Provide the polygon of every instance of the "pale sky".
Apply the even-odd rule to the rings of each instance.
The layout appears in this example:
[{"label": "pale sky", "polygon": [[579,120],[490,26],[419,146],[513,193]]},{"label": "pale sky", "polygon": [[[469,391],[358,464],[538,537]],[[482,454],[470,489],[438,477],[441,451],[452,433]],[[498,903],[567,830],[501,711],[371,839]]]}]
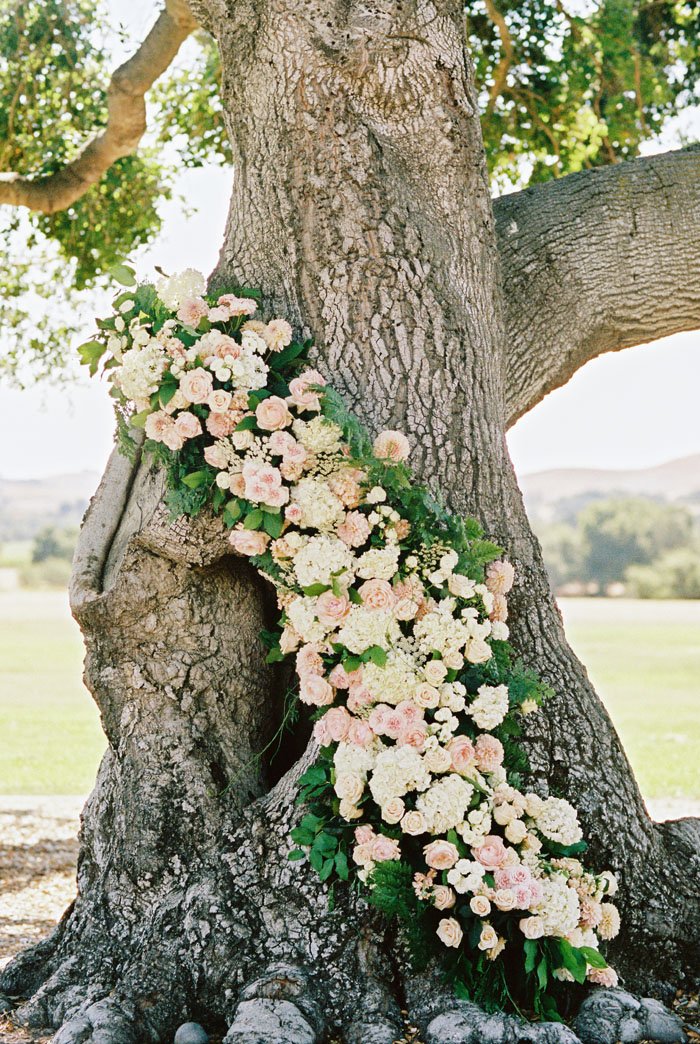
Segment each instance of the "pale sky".
[{"label": "pale sky", "polygon": [[[509,443],[515,466],[521,474],[553,467],[641,468],[700,451],[700,333],[690,333],[601,358],[587,365],[563,388],[551,394],[510,432]],[[85,380],[74,387],[57,390],[42,386],[23,392],[0,388],[0,414],[3,432],[13,434],[0,440],[0,478],[33,478],[88,469],[101,472],[112,445],[113,423],[111,408],[104,386]],[[198,213],[187,219],[176,201],[166,205],[163,235],[137,263],[140,276],[151,276],[154,264],[172,271],[191,266],[208,273],[214,266],[222,239],[232,172],[211,168],[183,173],[178,187]],[[111,5],[139,37],[148,21],[146,6],[133,0],[119,0]],[[700,114],[684,117],[684,131],[700,137]],[[92,315],[85,315],[85,335],[91,332]],[[667,135],[662,147],[673,147]]]}]

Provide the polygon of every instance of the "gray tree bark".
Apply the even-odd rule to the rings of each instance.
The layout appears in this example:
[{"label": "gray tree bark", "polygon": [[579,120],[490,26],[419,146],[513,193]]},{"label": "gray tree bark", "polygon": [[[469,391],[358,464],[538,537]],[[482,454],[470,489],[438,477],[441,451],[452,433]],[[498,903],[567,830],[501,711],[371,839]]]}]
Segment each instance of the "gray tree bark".
[{"label": "gray tree bark", "polygon": [[[212,286],[241,282],[262,287],[268,308],[316,338],[318,366],[372,430],[399,426],[411,436],[414,468],[456,511],[475,513],[516,563],[518,578],[511,619],[514,644],[559,694],[527,737],[534,775],[541,788],[560,787],[580,808],[595,859],[620,871],[626,928],[613,958],[635,988],[663,994],[697,972],[699,826],[693,822],[651,824],[612,725],[567,643],[504,442],[512,412],[513,361],[504,318],[497,246],[471,71],[464,49],[460,5],[434,0],[198,1],[194,13],[219,39],[223,62],[223,94],[237,170],[224,244]],[[28,997],[19,1014],[32,1024],[58,1026],[57,1044],[166,1041],[179,1021],[201,1017],[228,1030],[228,1043],[319,1041],[335,1034],[350,1044],[387,1044],[398,1036],[402,1006],[421,1023],[431,1044],[442,1041],[441,1014],[459,1006],[429,979],[412,980],[396,956],[396,945],[362,902],[340,891],[333,910],[312,871],[286,861],[296,776],[314,754],[303,729],[285,743],[285,775],[256,757],[279,720],[285,678],[265,665],[255,636],[272,611],[261,583],[228,552],[217,520],[169,524],[161,505],[161,480],[144,460],[133,467],[115,455],[84,523],[71,595],[87,643],[86,680],[101,710],[109,747],[83,818],[78,898],[50,939],[15,959],[0,980],[0,989]]]}]

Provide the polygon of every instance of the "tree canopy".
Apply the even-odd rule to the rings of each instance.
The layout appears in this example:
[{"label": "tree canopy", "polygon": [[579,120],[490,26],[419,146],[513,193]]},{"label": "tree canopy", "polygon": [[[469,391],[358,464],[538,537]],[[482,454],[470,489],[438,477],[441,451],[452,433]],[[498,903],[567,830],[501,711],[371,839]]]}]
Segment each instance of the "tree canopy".
[{"label": "tree canopy", "polygon": [[[682,110],[696,100],[700,61],[700,7],[692,2],[625,0],[497,0],[468,0],[465,7],[467,43],[475,64],[487,159],[495,191],[537,183],[573,172],[633,157]],[[0,369],[17,380],[57,374],[66,364],[72,332],[70,296],[99,283],[112,265],[154,239],[162,225],[161,204],[171,196],[178,169],[232,161],[218,94],[220,70],[216,46],[208,34],[196,30],[187,46],[149,94],[149,133],[137,151],[121,156],[67,206],[53,212],[5,207],[0,225],[6,260],[0,284],[0,317],[5,343]],[[0,200],[12,203],[13,176],[20,175],[34,186],[75,160],[88,141],[108,126],[110,78],[114,51],[128,46],[125,32],[112,22],[101,0],[0,0],[0,167]],[[67,307],[56,308],[57,290]]]}]

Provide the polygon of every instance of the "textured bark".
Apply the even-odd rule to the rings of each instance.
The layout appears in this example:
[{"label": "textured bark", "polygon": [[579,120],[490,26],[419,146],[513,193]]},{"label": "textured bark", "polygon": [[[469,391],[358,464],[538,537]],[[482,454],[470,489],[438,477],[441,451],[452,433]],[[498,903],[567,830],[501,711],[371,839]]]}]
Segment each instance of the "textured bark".
[{"label": "textured bark", "polygon": [[[470,67],[465,57],[459,4],[383,0],[371,3],[275,0],[234,5],[202,0],[195,13],[219,37],[223,61],[223,91],[237,170],[224,246],[213,285],[237,281],[262,286],[268,306],[317,338],[317,364],[372,430],[399,426],[411,435],[415,468],[456,510],[475,513],[508,549],[520,576],[513,607],[513,640],[523,655],[559,693],[529,738],[534,773],[543,789],[556,785],[580,806],[595,860],[620,870],[625,898],[626,932],[619,958],[632,984],[660,989],[691,972],[697,907],[697,827],[689,822],[661,827],[651,824],[612,726],[566,642],[505,447],[507,355],[494,229]],[[83,527],[72,592],[73,607],[87,640],[86,679],[101,709],[110,746],[84,817],[78,900],[50,940],[15,960],[0,980],[0,989],[30,995],[23,1018],[60,1027],[58,1043],[160,1041],[185,1017],[205,1017],[229,1027],[228,1044],[313,1041],[338,1032],[349,1044],[387,1044],[397,1036],[399,1006],[407,1006],[436,1042],[466,1014],[431,978],[410,979],[363,903],[340,889],[332,912],[313,872],[285,860],[297,772],[313,755],[313,746],[293,765],[307,738],[302,726],[284,750],[285,775],[255,759],[280,716],[284,679],[264,666],[255,634],[270,612],[262,584],[230,557],[218,522],[166,523],[159,479],[144,462],[133,470],[115,457]],[[516,1039],[572,1040],[551,1028]]]},{"label": "textured bark", "polygon": [[700,326],[700,145],[576,175],[498,199],[494,206],[503,276],[508,342],[505,407],[510,425],[551,391],[567,382],[582,365],[603,353],[630,347]]},{"label": "textured bark", "polygon": [[162,73],[168,68],[184,41],[197,26],[186,0],[168,0],[150,32],[135,54],[113,73],[107,92],[107,125],[87,142],[71,162],[51,175],[35,177],[17,172],[0,172],[0,204],[10,204],[49,214],[66,209],[96,183],[116,160],[133,153],[146,130],[146,113],[145,94]]}]

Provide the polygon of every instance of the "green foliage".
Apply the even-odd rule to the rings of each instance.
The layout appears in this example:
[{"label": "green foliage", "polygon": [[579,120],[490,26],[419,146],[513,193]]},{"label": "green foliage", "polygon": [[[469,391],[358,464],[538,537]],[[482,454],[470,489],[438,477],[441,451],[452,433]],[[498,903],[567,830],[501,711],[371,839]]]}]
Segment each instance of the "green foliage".
[{"label": "green foliage", "polygon": [[481,90],[482,123],[489,167],[496,182],[503,185],[540,182],[572,172],[637,156],[641,144],[659,133],[667,119],[697,99],[693,87],[700,71],[700,9],[692,2],[647,3],[642,0],[593,0],[586,4],[540,0],[466,0],[467,36]]},{"label": "green foliage", "polygon": [[678,548],[667,551],[649,565],[635,565],[628,568],[625,577],[628,591],[632,597],[662,599],[669,598],[700,599],[700,547],[697,543],[691,546]]},{"label": "green foliage", "polygon": [[71,563],[77,538],[77,530],[72,528],[68,529],[60,529],[54,526],[46,526],[36,536],[32,544],[31,561],[35,564],[43,562],[49,559],[58,559]]}]

